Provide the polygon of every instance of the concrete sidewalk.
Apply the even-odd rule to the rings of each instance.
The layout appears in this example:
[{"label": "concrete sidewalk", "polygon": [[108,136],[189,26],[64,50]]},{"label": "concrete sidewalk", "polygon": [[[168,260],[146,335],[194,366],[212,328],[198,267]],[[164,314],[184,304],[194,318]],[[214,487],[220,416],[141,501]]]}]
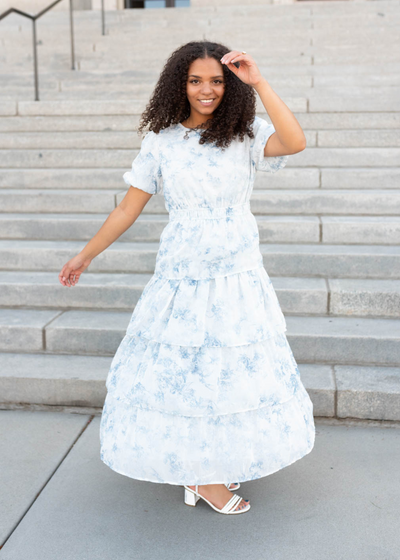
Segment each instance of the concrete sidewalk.
[{"label": "concrete sidewalk", "polygon": [[398,521],[400,517],[400,426],[374,423],[343,423],[316,418],[316,443],[311,453],[295,463],[267,477],[243,483],[238,493],[251,500],[252,508],[247,514],[229,517],[218,514],[201,500],[195,509],[184,506],[182,487],[134,480],[114,472],[101,462],[99,455],[99,416],[94,416],[43,411],[1,410],[0,414],[1,438],[0,444],[1,494],[0,532],[2,547],[0,554],[1,560],[114,560],[151,560],[155,559],[196,560],[202,558],[225,560],[242,557],[273,560],[398,560],[400,556],[400,539]]}]

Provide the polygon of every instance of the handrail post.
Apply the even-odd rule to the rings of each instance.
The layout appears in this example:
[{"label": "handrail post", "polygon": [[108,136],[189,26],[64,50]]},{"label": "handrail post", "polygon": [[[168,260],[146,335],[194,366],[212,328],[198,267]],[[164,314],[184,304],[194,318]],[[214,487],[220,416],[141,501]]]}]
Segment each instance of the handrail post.
[{"label": "handrail post", "polygon": [[32,31],[33,43],[34,65],[34,70],[35,92],[35,101],[39,101],[39,94],[38,75],[38,71],[37,50],[36,25],[36,19],[32,17]]},{"label": "handrail post", "polygon": [[[34,16],[16,8],[11,8],[0,14],[0,20],[1,20],[12,13],[16,13],[24,17],[26,17],[32,20],[33,30],[32,36],[33,36],[34,73],[35,89],[35,100],[39,102],[39,91],[38,68],[37,42],[36,31],[36,20],[50,10],[62,0],[54,0],[52,3]],[[69,0],[70,24],[71,50],[71,69],[75,71],[74,33],[73,22],[73,0]],[[102,34],[105,35],[105,19],[104,0],[101,0],[102,24]],[[174,4],[174,0],[171,0]]]},{"label": "handrail post", "polygon": [[[54,0],[51,4],[36,14],[35,16],[16,8],[10,8],[0,14],[0,21],[12,13],[16,13],[22,16],[32,20],[33,30],[32,34],[33,38],[34,77],[35,87],[35,100],[39,102],[39,91],[38,68],[37,42],[36,27],[36,20],[49,11],[62,0]],[[70,24],[71,50],[71,69],[75,71],[75,58],[74,39],[73,16],[73,0],[69,0]],[[102,18],[103,36],[105,33],[104,2],[104,0],[102,0]]]},{"label": "handrail post", "polygon": [[73,6],[72,1],[74,0],[69,0],[70,21],[70,25],[71,45],[71,69],[75,71],[75,63],[74,46],[74,42],[73,21]]}]

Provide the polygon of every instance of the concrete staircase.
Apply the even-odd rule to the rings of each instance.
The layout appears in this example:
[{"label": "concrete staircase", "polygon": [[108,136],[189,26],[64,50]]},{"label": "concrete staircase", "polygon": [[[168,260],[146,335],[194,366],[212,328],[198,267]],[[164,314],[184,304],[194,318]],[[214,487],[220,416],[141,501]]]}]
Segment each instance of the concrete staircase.
[{"label": "concrete staircase", "polygon": [[[338,2],[302,2],[286,6],[267,5],[139,10],[107,13],[107,36],[101,36],[99,18],[93,11],[75,14],[78,70],[69,71],[68,18],[61,12],[48,14],[40,23],[40,102],[33,101],[29,24],[14,16],[0,23],[2,49],[0,131],[0,407],[73,407],[80,411],[102,407],[105,395],[105,380],[111,360],[123,336],[134,307],[154,269],[159,237],[168,219],[161,195],[151,199],[134,225],[92,263],[75,288],[63,288],[58,281],[59,269],[87,243],[127,191],[122,177],[140,148],[140,138],[135,130],[168,53],[179,45],[194,38],[221,41],[231,48],[243,48],[254,57],[265,77],[294,113],[307,135],[307,150],[290,157],[287,167],[274,176],[260,172],[257,177],[250,207],[257,218],[265,267],[274,285],[288,325],[287,335],[317,416],[400,420],[400,51],[398,47],[399,1]],[[270,121],[259,99],[257,114]]]}]

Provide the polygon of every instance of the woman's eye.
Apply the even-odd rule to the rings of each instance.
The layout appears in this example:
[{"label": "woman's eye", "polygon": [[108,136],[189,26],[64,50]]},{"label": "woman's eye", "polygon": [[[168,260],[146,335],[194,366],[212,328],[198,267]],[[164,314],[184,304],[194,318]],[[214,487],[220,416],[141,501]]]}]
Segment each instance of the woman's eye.
[{"label": "woman's eye", "polygon": [[[216,80],[213,82],[220,83],[224,83],[220,80]],[[190,83],[194,83],[199,81],[198,80],[191,80]]]}]

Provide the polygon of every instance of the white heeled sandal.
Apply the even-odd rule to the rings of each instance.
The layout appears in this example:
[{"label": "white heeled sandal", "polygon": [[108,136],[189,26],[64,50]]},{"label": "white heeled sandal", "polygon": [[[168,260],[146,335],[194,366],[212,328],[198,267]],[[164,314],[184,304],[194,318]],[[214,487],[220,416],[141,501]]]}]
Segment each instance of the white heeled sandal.
[{"label": "white heeled sandal", "polygon": [[187,486],[184,486],[185,492],[184,501],[186,505],[192,506],[196,506],[197,502],[201,498],[209,504],[213,509],[219,513],[228,514],[238,514],[246,512],[251,508],[250,503],[245,507],[236,511],[235,509],[242,499],[239,495],[235,494],[232,497],[224,506],[221,510],[216,507],[204,497],[198,493],[198,485],[195,485],[196,490],[193,490]]}]

